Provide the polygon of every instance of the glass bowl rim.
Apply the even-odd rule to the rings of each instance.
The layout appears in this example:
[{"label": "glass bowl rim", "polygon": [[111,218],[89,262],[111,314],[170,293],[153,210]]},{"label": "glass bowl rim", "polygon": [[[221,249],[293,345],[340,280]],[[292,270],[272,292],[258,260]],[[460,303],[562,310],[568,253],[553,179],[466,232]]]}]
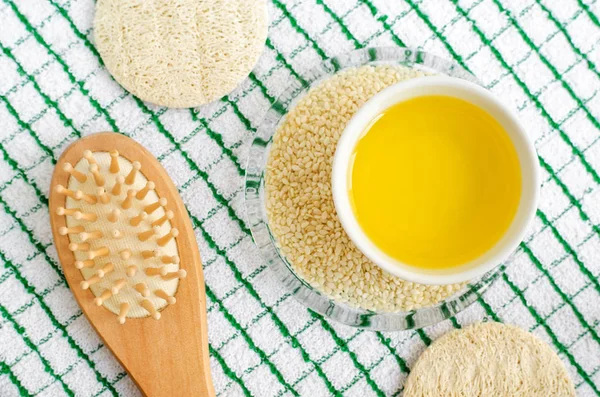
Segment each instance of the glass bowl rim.
[{"label": "glass bowl rim", "polygon": [[439,73],[481,84],[473,75],[457,64],[421,50],[405,47],[371,47],[356,50],[327,59],[307,72],[304,77],[299,76],[285,88],[268,110],[257,129],[249,149],[244,182],[244,201],[246,216],[253,240],[261,255],[277,278],[294,298],[309,309],[337,322],[354,327],[383,331],[394,331],[421,328],[451,318],[475,302],[494,280],[500,276],[505,268],[505,264],[500,264],[479,278],[472,280],[463,288],[449,297],[433,305],[406,311],[389,312],[368,310],[337,301],[312,286],[295,272],[292,266],[279,249],[275,237],[270,229],[264,203],[264,177],[271,143],[279,125],[296,102],[313,87],[338,72],[346,69],[368,65],[393,64],[435,73]]}]

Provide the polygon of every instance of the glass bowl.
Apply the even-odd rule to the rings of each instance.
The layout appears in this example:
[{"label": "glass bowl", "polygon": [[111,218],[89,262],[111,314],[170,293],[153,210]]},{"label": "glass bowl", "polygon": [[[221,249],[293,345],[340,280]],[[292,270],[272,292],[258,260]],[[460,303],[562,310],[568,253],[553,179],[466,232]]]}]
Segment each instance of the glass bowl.
[{"label": "glass bowl", "polygon": [[434,305],[409,311],[388,312],[367,310],[336,301],[313,287],[295,273],[291,265],[280,251],[275,238],[270,229],[266,212],[265,199],[265,172],[273,136],[287,113],[308,90],[341,70],[354,67],[383,64],[398,65],[467,80],[479,84],[476,78],[459,65],[420,50],[396,47],[362,49],[329,59],[310,71],[301,81],[296,80],[286,88],[273,104],[263,120],[249,149],[245,181],[245,203],[247,216],[253,239],[263,257],[277,277],[295,298],[308,308],[328,318],[350,326],[386,331],[420,328],[448,319],[463,310],[476,300],[479,296],[503,271],[503,267],[499,266],[477,279],[473,280],[457,293]]}]

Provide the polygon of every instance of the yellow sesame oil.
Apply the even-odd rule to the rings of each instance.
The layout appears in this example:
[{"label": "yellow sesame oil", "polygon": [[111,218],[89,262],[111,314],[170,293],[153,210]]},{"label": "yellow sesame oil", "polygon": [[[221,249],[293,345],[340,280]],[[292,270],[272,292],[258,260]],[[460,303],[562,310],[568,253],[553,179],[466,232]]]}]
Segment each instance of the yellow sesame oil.
[{"label": "yellow sesame oil", "polygon": [[390,256],[408,265],[426,269],[446,269],[464,264],[482,255],[496,244],[508,229],[517,211],[521,195],[521,170],[517,153],[507,133],[499,123],[484,110],[468,102],[450,96],[423,96],[394,105],[373,121],[355,147],[350,172],[351,185],[349,192],[353,210],[362,229],[374,244]]}]

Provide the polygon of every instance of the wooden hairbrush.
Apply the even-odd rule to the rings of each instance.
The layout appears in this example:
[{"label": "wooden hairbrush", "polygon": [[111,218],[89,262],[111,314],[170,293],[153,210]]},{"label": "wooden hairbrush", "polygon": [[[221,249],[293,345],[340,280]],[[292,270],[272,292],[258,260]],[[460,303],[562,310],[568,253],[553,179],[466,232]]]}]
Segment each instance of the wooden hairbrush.
[{"label": "wooden hairbrush", "polygon": [[49,209],[54,242],[68,283],[84,314],[144,395],[153,397],[166,396],[214,396],[209,363],[205,292],[201,261],[194,233],[185,207],[174,184],[157,160],[144,148],[132,139],[116,133],[99,133],[80,139],[69,146],[59,159],[52,178]]}]

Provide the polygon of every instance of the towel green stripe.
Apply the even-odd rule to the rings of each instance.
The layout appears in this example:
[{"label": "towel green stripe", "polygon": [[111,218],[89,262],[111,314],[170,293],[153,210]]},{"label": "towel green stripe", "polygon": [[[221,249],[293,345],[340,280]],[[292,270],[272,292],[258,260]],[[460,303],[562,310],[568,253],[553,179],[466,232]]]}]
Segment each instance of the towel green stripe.
[{"label": "towel green stripe", "polygon": [[327,59],[328,57],[324,51],[319,47],[314,39],[305,31],[299,25],[297,21],[290,12],[284,4],[279,0],[272,0],[276,8],[280,10],[283,14],[289,21],[293,29],[298,33],[303,36],[306,41],[310,43],[312,47],[322,59]]},{"label": "towel green stripe", "polygon": [[117,392],[103,375],[97,370],[96,365],[77,343],[68,332],[65,326],[59,322],[42,297],[37,293],[35,289],[23,276],[15,264],[6,257],[4,253],[0,249],[0,261],[4,262],[4,267],[13,271],[15,277],[22,285],[27,292],[35,297],[38,303],[50,320],[53,326],[61,331],[63,337],[65,337],[70,347],[76,352],[78,357],[84,360],[94,373],[98,382],[108,389],[113,396],[118,396]]},{"label": "towel green stripe", "polygon": [[381,23],[385,30],[389,32],[395,44],[402,47],[407,47],[404,43],[396,34],[393,30],[391,25],[387,21],[387,16],[383,15],[377,16],[379,12],[370,0],[360,0],[361,3],[366,5],[374,18]]},{"label": "towel green stripe", "polygon": [[346,342],[341,338],[337,334],[331,325],[323,317],[323,316],[309,309],[310,315],[319,320],[324,329],[328,331],[331,335],[338,346],[340,346],[341,350],[347,353],[351,359],[355,367],[361,372],[365,374],[365,379],[370,386],[373,390],[379,396],[385,396],[385,394],[378,386],[375,381],[371,378],[370,374],[367,370],[359,361],[355,352],[351,351],[348,347]]},{"label": "towel green stripe", "polygon": [[376,332],[376,335],[382,344],[387,347],[387,348],[395,359],[401,370],[403,372],[407,374],[410,372],[409,368],[404,359],[402,359],[399,355],[395,353],[395,349],[391,346],[391,342],[389,338],[385,338],[385,336],[380,332]]},{"label": "towel green stripe", "polygon": [[238,173],[238,175],[243,176],[245,175],[245,171],[242,167],[238,159],[235,155],[230,148],[226,147],[223,141],[222,136],[214,131],[208,124],[205,119],[198,117],[197,113],[190,109],[190,113],[193,120],[199,123],[205,129],[208,136],[213,139],[222,150],[225,154],[233,162]]},{"label": "towel green stripe", "polygon": [[91,104],[97,112],[103,114],[108,123],[116,131],[118,129],[114,120],[90,94],[89,96],[89,91],[84,86],[84,81],[78,81],[75,77],[69,70],[68,66],[54,51],[20,11],[16,5],[14,4],[12,0],[2,0],[7,4],[8,4],[17,17],[25,27],[27,31],[33,35],[38,43],[42,45],[53,57],[55,57],[65,72],[72,83],[78,86],[81,93],[89,98]]},{"label": "towel green stripe", "polygon": [[16,211],[11,209],[2,196],[0,196],[0,204],[3,208],[5,212],[11,216],[16,222],[22,231],[27,235],[28,239],[33,246],[41,253],[48,264],[54,269],[58,276],[64,280],[64,276],[59,268],[57,264],[48,254],[45,247],[33,234],[29,228],[25,224],[21,218],[17,216]]},{"label": "towel green stripe", "polygon": [[306,81],[301,75],[297,73],[291,65],[285,58],[275,47],[269,39],[267,39],[266,44],[267,47],[276,53],[276,60],[277,60],[282,63],[287,70],[299,81],[304,85],[308,85]]},{"label": "towel green stripe", "polygon": [[227,376],[238,384],[242,390],[242,391],[246,397],[253,397],[252,393],[248,390],[244,383],[230,368],[222,357],[217,350],[216,350],[211,346],[209,346],[209,354],[213,357],[218,361],[222,368],[224,372]]},{"label": "towel green stripe", "polygon": [[539,208],[536,214],[541,220],[544,224],[550,228],[553,234],[568,254],[570,254],[578,266],[580,270],[592,283],[597,291],[600,293],[600,283],[596,277],[590,272],[582,261],[581,261],[576,252],[558,231],[554,225],[548,221],[547,217]]},{"label": "towel green stripe", "polygon": [[268,358],[265,352],[257,346],[249,335],[239,323],[235,317],[229,313],[227,309],[217,297],[209,286],[206,284],[206,293],[209,298],[210,299],[218,304],[220,310],[226,319],[234,329],[238,330],[252,351],[254,351],[267,366],[280,383],[291,393],[295,396],[299,396],[298,392],[287,382],[281,373],[273,363]]},{"label": "towel green stripe", "polygon": [[579,5],[586,13],[590,19],[593,23],[595,25],[600,28],[600,22],[598,18],[590,9],[589,5],[585,4],[582,0],[577,0],[577,1]]},{"label": "towel green stripe", "polygon": [[596,343],[600,344],[600,338],[594,327],[589,324],[577,307],[558,285],[550,273],[542,264],[527,245],[521,243],[521,247],[534,264],[536,268],[546,276],[555,292],[560,295],[564,302],[570,307],[582,326],[589,332]]},{"label": "towel green stripe", "polygon": [[416,331],[426,346],[429,346],[432,342],[428,335],[426,335],[423,329],[417,329]]},{"label": "towel green stripe", "polygon": [[45,196],[35,183],[29,180],[27,176],[19,167],[16,161],[10,157],[9,153],[5,149],[4,145],[0,144],[0,152],[2,152],[2,156],[4,161],[5,161],[9,164],[11,168],[17,172],[16,176],[20,176],[25,182],[33,188],[36,195],[40,202],[47,206],[48,202],[47,198]]},{"label": "towel green stripe", "polygon": [[404,0],[414,11],[418,16],[427,26],[434,34],[440,41],[455,61],[465,69],[470,71],[463,59],[453,48],[447,41],[445,37],[440,33],[436,27],[431,21],[427,15],[423,13],[417,5],[411,0]]},{"label": "towel green stripe", "polygon": [[342,32],[348,40],[354,44],[355,48],[362,48],[362,45],[355,37],[345,25],[342,21],[327,5],[323,0],[315,0],[317,4],[321,6],[328,15],[336,22],[337,22],[340,27]]},{"label": "towel green stripe", "polygon": [[29,123],[22,120],[19,115],[15,108],[11,104],[6,96],[0,95],[0,98],[5,105],[8,111],[16,120],[18,124],[22,129],[27,130],[30,135],[39,146],[51,159],[53,164],[55,164],[56,160],[52,151],[46,146],[42,143],[36,133],[32,129]]},{"label": "towel green stripe", "polygon": [[46,105],[46,106],[54,108],[59,118],[63,123],[65,127],[70,127],[73,132],[80,136],[79,132],[75,128],[72,120],[65,115],[61,110],[56,101],[54,101],[47,95],[42,91],[36,80],[33,76],[29,75],[18,61],[13,55],[11,50],[0,43],[0,50],[16,64],[18,73],[23,76],[26,76],[27,80],[31,82],[34,88],[42,97]]},{"label": "towel green stripe", "polygon": [[552,21],[555,26],[563,35],[569,44],[569,45],[577,55],[584,59],[589,69],[598,77],[600,77],[600,74],[597,69],[595,64],[591,61],[589,57],[578,48],[573,41],[572,37],[570,35],[563,25],[556,18],[553,14],[550,9],[547,8],[541,0],[535,0],[535,1],[547,15],[548,19]]},{"label": "towel green stripe", "polygon": [[[360,374],[355,375],[353,379],[345,386],[341,389],[341,393],[344,393],[357,383],[358,381],[362,379],[364,375],[362,373],[358,373]],[[386,356],[384,355],[377,360],[368,367],[367,366],[365,374],[369,373],[385,360]],[[368,379],[365,379],[367,382],[368,384]],[[385,392],[383,395],[385,396]]]},{"label": "towel green stripe", "polygon": [[570,202],[578,211],[579,216],[582,220],[590,223],[593,230],[600,236],[600,228],[596,225],[592,223],[589,217],[582,207],[581,202],[574,197],[571,193],[566,185],[558,178],[556,174],[552,168],[542,157],[538,157],[541,166],[549,173],[551,180],[554,180],[561,189]]},{"label": "towel green stripe", "polygon": [[[537,54],[544,65],[550,70],[553,75],[561,84],[564,89],[568,92],[571,97],[585,113],[589,121],[598,129],[600,129],[600,124],[596,118],[591,113],[587,107],[577,95],[569,84],[564,80],[562,75],[557,70],[555,66],[550,63],[546,57],[541,52],[539,48],[535,45],[531,39],[523,29],[515,18],[513,18],[512,13],[508,10],[497,0],[492,0],[499,10],[502,13],[507,16],[511,24],[517,31],[522,39],[529,47],[532,50]],[[600,178],[596,182],[600,183]]]},{"label": "towel green stripe", "polygon": [[27,397],[33,396],[29,392],[23,385],[8,365],[3,362],[0,362],[0,374],[3,374],[7,375],[11,383],[16,387],[18,391],[20,396]]},{"label": "towel green stripe", "polygon": [[478,301],[483,308],[487,315],[495,321],[497,322],[501,322],[500,318],[496,312],[492,308],[483,298],[478,292],[477,297],[478,295]]},{"label": "towel green stripe", "polygon": [[67,395],[73,397],[75,396],[74,392],[68,387],[62,378],[57,374],[55,372],[48,361],[46,359],[39,351],[36,346],[29,338],[25,329],[20,325],[16,321],[13,317],[3,305],[0,305],[0,315],[6,320],[10,323],[15,330],[21,337],[24,342],[30,349],[34,351],[41,361],[44,368],[44,371],[50,375],[57,381],[61,384],[61,386]]},{"label": "towel green stripe", "polygon": [[254,82],[259,88],[262,93],[267,99],[271,104],[275,102],[275,98],[269,94],[268,90],[264,84],[263,85],[262,81],[257,78],[254,73],[250,73],[248,77],[249,77],[250,81]]}]

